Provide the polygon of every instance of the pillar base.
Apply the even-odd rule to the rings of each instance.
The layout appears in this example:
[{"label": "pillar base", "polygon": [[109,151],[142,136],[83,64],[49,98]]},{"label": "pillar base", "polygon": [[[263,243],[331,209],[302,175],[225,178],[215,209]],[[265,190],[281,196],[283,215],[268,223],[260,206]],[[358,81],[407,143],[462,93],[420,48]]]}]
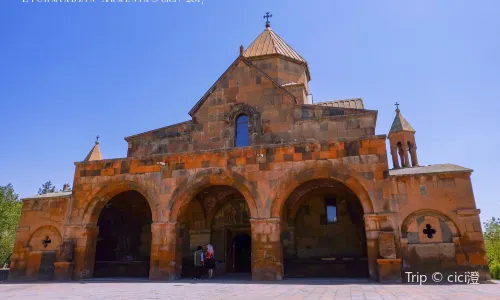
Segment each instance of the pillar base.
[{"label": "pillar base", "polygon": [[378,281],[381,283],[402,283],[401,268],[401,259],[377,259],[378,271],[378,277],[379,275]]},{"label": "pillar base", "polygon": [[258,281],[270,281],[283,280],[282,250],[280,240],[281,229],[280,224],[280,219],[274,218],[268,219],[251,219],[252,237],[252,279]]},{"label": "pillar base", "polygon": [[182,271],[182,253],[178,252],[179,223],[152,223],[152,240],[151,255],[149,279],[156,281],[170,281],[179,279]]},{"label": "pillar base", "polygon": [[181,278],[180,273],[181,275],[181,269],[177,266],[175,261],[153,261],[150,270],[149,276],[149,280],[154,281],[168,281],[177,280]]},{"label": "pillar base", "polygon": [[74,263],[72,262],[54,262],[54,268],[55,266],[54,275],[54,280],[57,281],[71,281],[72,279],[73,272],[74,268]]}]

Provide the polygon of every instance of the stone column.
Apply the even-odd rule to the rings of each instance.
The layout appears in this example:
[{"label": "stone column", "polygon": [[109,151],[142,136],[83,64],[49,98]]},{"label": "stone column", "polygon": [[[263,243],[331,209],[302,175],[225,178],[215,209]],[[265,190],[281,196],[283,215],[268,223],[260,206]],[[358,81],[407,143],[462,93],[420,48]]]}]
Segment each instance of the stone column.
[{"label": "stone column", "polygon": [[401,282],[401,259],[397,258],[397,246],[395,240],[395,236],[393,228],[395,221],[390,215],[394,213],[373,213],[373,214],[364,214],[365,229],[367,238],[367,248],[369,273],[370,279],[379,281],[380,282]]},{"label": "stone column", "polygon": [[399,157],[401,161],[401,167],[404,167],[405,165],[405,159],[402,147],[397,147]]},{"label": "stone column", "polygon": [[95,258],[96,244],[99,231],[99,228],[95,226],[65,226],[64,235],[64,239],[72,239],[74,243],[74,251],[73,255],[74,259],[74,265],[73,278],[77,280],[80,279],[84,279],[93,277]]},{"label": "stone column", "polygon": [[282,280],[283,276],[283,253],[280,239],[281,231],[281,223],[279,218],[271,218],[267,219],[251,219],[252,243],[252,280]]},{"label": "stone column", "polygon": [[395,169],[400,167],[399,164],[397,151],[397,147],[391,147],[390,150],[391,150],[391,154],[393,163],[393,168],[395,168]]},{"label": "stone column", "polygon": [[401,270],[401,259],[397,258],[397,253],[394,232],[379,232],[378,242],[379,240],[379,249],[380,259],[377,259],[379,278],[379,282],[388,283],[388,282],[395,283],[402,283]]},{"label": "stone column", "polygon": [[406,238],[400,238],[400,249],[402,264],[402,275],[409,267],[409,262],[408,264],[409,256],[409,246],[408,239]]},{"label": "stone column", "polygon": [[407,146],[405,145],[403,145],[402,148],[402,150],[404,158],[404,167],[410,167],[408,151],[409,150]]},{"label": "stone column", "polygon": [[54,272],[54,280],[59,281],[69,281],[72,279],[74,271],[74,264],[73,260],[74,248],[74,244],[72,239],[62,241],[60,248],[60,253],[57,262],[54,262],[55,271]]},{"label": "stone column", "polygon": [[364,217],[366,237],[367,249],[369,278],[372,280],[378,280],[378,267],[377,263],[378,253],[378,232],[379,226],[377,221],[376,216],[369,214],[365,214]]},{"label": "stone column", "polygon": [[412,162],[412,166],[418,166],[418,160],[416,150],[417,149],[416,145],[413,145],[410,150],[410,153]]},{"label": "stone column", "polygon": [[174,280],[180,278],[182,266],[182,256],[180,252],[179,233],[179,223],[174,222],[172,223],[153,223],[151,227],[152,235],[150,270],[150,274],[149,276],[150,280]]}]

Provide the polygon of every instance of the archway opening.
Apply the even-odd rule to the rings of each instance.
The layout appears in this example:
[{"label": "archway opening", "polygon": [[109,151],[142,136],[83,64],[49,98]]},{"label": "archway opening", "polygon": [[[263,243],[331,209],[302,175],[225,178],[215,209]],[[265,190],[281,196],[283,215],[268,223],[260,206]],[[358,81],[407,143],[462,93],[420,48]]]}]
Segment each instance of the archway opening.
[{"label": "archway opening", "polygon": [[233,268],[234,272],[239,273],[251,273],[251,238],[249,234],[245,233],[240,233],[233,238],[232,243],[233,264]]},{"label": "archway opening", "polygon": [[95,258],[94,277],[148,277],[149,275],[151,244],[151,234],[152,214],[149,204],[142,194],[136,191],[127,191],[119,194],[112,198],[104,207],[100,213],[97,224],[99,228],[99,233],[97,238]]},{"label": "archway opening", "polygon": [[352,278],[369,276],[366,237],[362,206],[358,198],[350,189],[340,182],[330,179],[320,179],[306,182],[295,189],[287,199],[282,212],[283,223],[282,237],[284,260],[284,271],[286,277],[339,277]]},{"label": "archway opening", "polygon": [[[206,251],[206,247],[209,243],[215,248],[215,275],[220,275],[238,272],[251,272],[247,265],[251,265],[249,258],[244,257],[243,253],[251,251],[250,230],[250,212],[244,196],[235,188],[228,186],[210,186],[197,193],[190,202],[186,209],[179,217],[181,225],[181,240],[183,256],[183,277],[194,277],[194,252],[199,245]],[[248,239],[243,236],[247,235]]]}]

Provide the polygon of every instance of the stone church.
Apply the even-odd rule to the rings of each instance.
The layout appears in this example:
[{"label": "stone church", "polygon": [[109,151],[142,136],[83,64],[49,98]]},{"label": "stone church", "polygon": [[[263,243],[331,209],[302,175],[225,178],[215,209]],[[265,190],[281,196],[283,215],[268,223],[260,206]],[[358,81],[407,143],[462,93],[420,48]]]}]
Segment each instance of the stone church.
[{"label": "stone church", "polygon": [[[151,280],[170,280],[193,276],[193,251],[210,243],[215,247],[216,268],[215,276],[229,277],[245,273],[254,280],[278,280],[297,277],[363,277],[382,282],[401,282],[406,280],[405,272],[455,272],[478,271],[483,281],[489,277],[478,208],[475,203],[470,177],[473,170],[451,164],[421,165],[418,158],[415,130],[398,109],[388,134],[376,134],[377,110],[365,109],[362,99],[353,99],[312,103],[308,84],[311,76],[307,61],[283,40],[266,21],[266,27],[247,49],[241,46],[236,59],[190,110],[188,121],[126,137],[128,152],[125,158],[103,159],[97,142],[83,162],[76,162],[73,190],[25,198],[10,268],[10,280],[76,280],[97,277],[147,277]],[[390,151],[385,147],[388,138]]]}]

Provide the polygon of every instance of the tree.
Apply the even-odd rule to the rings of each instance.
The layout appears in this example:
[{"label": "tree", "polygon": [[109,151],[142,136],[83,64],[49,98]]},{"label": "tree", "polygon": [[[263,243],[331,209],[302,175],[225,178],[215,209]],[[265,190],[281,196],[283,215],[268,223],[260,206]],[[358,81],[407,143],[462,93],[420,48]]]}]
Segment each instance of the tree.
[{"label": "tree", "polygon": [[22,203],[19,199],[18,195],[15,192],[11,183],[5,186],[0,186],[0,268],[9,261],[15,241],[16,233],[16,228],[17,228],[21,213]]},{"label": "tree", "polygon": [[54,193],[56,191],[56,187],[52,185],[51,181],[48,181],[42,185],[42,188],[39,188],[38,192],[38,196],[39,195],[50,193]]},{"label": "tree", "polygon": [[485,245],[489,265],[492,277],[496,279],[500,279],[500,218],[493,217],[492,219],[484,223],[485,227],[484,235]]}]

